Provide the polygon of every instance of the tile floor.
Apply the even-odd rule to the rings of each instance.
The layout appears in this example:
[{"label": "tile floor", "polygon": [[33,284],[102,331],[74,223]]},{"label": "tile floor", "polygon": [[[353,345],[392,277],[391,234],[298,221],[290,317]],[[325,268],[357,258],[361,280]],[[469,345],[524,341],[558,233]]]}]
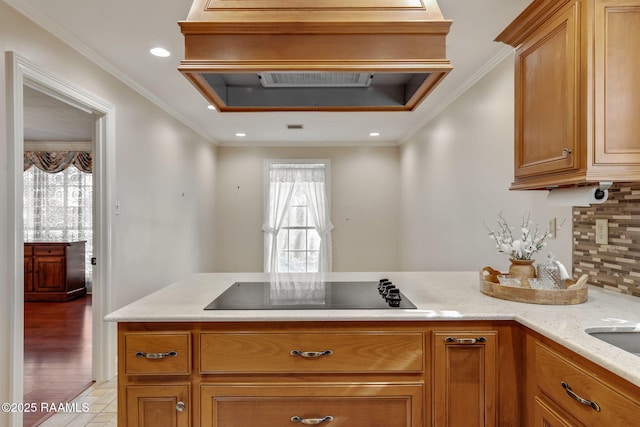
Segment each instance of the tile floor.
[{"label": "tile floor", "polygon": [[114,377],[112,381],[94,384],[72,401],[76,403],[78,408],[83,408],[82,404],[89,403],[89,410],[86,412],[68,413],[57,413],[40,424],[41,427],[96,427],[100,426],[117,427],[117,381]]}]

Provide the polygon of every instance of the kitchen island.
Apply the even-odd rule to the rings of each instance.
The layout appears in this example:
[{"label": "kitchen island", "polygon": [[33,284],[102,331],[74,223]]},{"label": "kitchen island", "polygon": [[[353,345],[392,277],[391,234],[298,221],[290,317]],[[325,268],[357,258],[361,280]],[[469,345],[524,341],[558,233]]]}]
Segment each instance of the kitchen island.
[{"label": "kitchen island", "polygon": [[[397,284],[417,309],[249,310],[203,310],[207,305],[235,282],[269,281],[269,276],[261,273],[197,273],[112,313],[105,320],[119,322],[119,408],[121,425],[136,425],[130,419],[141,420],[145,404],[156,392],[163,396],[172,387],[183,396],[176,399],[177,413],[174,424],[229,426],[234,413],[251,414],[243,409],[260,407],[267,413],[277,405],[299,407],[302,397],[312,394],[325,403],[333,396],[344,396],[331,410],[340,411],[340,405],[362,411],[353,402],[360,402],[371,411],[366,396],[375,396],[395,422],[384,426],[456,425],[453,419],[463,408],[465,399],[485,407],[477,414],[464,414],[466,425],[527,425],[559,419],[595,425],[591,412],[601,416],[613,412],[604,404],[599,412],[581,403],[575,412],[559,407],[554,390],[548,392],[539,369],[567,364],[567,376],[581,385],[585,374],[586,391],[601,390],[616,392],[614,409],[635,417],[640,416],[640,358],[586,334],[584,328],[640,325],[639,299],[591,287],[587,303],[565,306],[536,305],[499,300],[480,293],[478,272],[371,272],[365,273],[330,273],[323,278],[330,281],[376,281],[385,276]],[[163,339],[185,350],[184,355],[153,359],[160,355],[148,349],[150,358],[134,355]],[[329,339],[331,354],[315,356],[328,348],[288,348],[290,337],[298,344],[314,339]],[[293,414],[286,423],[342,425],[339,416],[332,420]],[[455,396],[455,373],[464,371],[470,376],[461,399]],[[309,359],[291,356],[293,350],[314,355]],[[277,350],[285,350],[287,359],[278,359]],[[349,353],[343,360],[337,348]],[[264,408],[256,404],[267,401],[272,402]],[[145,372],[145,362],[155,367]],[[340,368],[328,364],[340,360]],[[168,362],[164,369],[158,361]],[[170,353],[170,348],[156,350]]]}]

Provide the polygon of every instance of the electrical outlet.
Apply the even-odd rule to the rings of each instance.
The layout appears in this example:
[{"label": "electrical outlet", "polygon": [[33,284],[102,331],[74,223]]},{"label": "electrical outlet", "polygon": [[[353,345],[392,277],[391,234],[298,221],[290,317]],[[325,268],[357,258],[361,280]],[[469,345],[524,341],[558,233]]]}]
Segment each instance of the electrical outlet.
[{"label": "electrical outlet", "polygon": [[556,239],[557,229],[557,224],[556,217],[553,217],[549,219],[548,224],[548,229],[550,233],[550,238],[552,239]]},{"label": "electrical outlet", "polygon": [[604,245],[608,244],[608,219],[596,219],[595,230],[595,240],[596,244],[604,244]]}]

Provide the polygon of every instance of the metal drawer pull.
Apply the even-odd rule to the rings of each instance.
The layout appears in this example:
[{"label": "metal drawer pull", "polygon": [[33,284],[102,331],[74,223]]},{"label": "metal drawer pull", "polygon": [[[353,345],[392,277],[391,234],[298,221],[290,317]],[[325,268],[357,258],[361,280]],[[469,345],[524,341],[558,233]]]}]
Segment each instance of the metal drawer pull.
[{"label": "metal drawer pull", "polygon": [[313,425],[322,423],[326,421],[327,422],[333,421],[333,417],[331,416],[326,416],[322,418],[314,418],[306,419],[298,416],[295,416],[291,417],[291,422],[297,423],[299,422],[306,425]]},{"label": "metal drawer pull", "polygon": [[600,412],[601,408],[597,403],[583,398],[576,394],[566,382],[562,381],[561,384],[564,389],[569,396],[581,404],[589,406],[597,412]]},{"label": "metal drawer pull", "polygon": [[152,359],[162,359],[168,357],[176,357],[179,353],[176,351],[165,352],[159,353],[147,353],[139,351],[135,353],[135,356],[139,358]]},{"label": "metal drawer pull", "polygon": [[567,157],[571,154],[572,154],[572,149],[567,148],[563,148],[562,151],[562,156]]},{"label": "metal drawer pull", "polygon": [[318,358],[324,356],[329,356],[333,354],[333,350],[327,350],[316,352],[305,352],[297,350],[293,350],[289,353],[293,356],[300,356],[306,358]]},{"label": "metal drawer pull", "polygon": [[176,410],[180,412],[184,411],[185,407],[186,409],[186,404],[184,402],[180,401],[176,403]]},{"label": "metal drawer pull", "polygon": [[451,343],[467,345],[479,343],[484,343],[487,341],[485,337],[471,338],[460,338],[446,337],[444,342]]}]

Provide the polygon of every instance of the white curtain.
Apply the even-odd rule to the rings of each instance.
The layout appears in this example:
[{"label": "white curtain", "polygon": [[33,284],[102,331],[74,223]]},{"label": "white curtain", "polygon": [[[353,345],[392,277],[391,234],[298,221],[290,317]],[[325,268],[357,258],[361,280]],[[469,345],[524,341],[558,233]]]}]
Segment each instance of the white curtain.
[{"label": "white curtain", "polygon": [[24,224],[24,242],[45,241],[60,241],[64,242],[85,240],[86,260],[86,280],[87,288],[91,290],[91,285],[92,229],[92,174],[79,171],[74,165],[56,173],[48,173],[36,167],[30,167],[23,173],[24,183],[24,210],[23,214]]},{"label": "white curtain", "polygon": [[331,231],[333,226],[329,219],[330,214],[328,204],[325,180],[319,180],[313,179],[303,181],[302,185],[307,198],[310,218],[320,238],[319,261],[319,272],[328,272],[332,270],[331,259]]},{"label": "white curtain", "polygon": [[268,199],[265,204],[265,221],[262,228],[268,237],[265,240],[265,259],[264,272],[277,272],[277,236],[282,226],[289,208],[295,182],[293,170],[269,168],[269,186]]},{"label": "white curtain", "polygon": [[330,216],[326,182],[326,172],[324,164],[307,164],[303,163],[295,164],[271,164],[269,168],[268,177],[269,190],[267,194],[268,199],[265,204],[265,222],[262,229],[266,233],[265,246],[265,272],[278,272],[278,266],[277,235],[281,229],[291,204],[292,195],[296,187],[300,185],[306,196],[311,223],[318,233],[320,240],[320,244],[318,264],[318,272],[326,272],[331,271],[331,231],[333,227],[330,221]]}]

